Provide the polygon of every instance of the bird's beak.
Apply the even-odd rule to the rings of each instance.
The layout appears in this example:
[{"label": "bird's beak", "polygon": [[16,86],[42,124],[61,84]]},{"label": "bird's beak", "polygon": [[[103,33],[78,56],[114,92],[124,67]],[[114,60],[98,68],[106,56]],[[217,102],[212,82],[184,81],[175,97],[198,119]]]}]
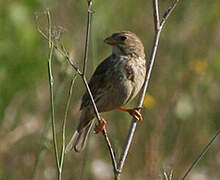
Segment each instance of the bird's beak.
[{"label": "bird's beak", "polygon": [[112,46],[116,44],[116,40],[113,38],[112,37],[112,36],[108,37],[103,41],[107,44],[110,45],[112,45]]}]

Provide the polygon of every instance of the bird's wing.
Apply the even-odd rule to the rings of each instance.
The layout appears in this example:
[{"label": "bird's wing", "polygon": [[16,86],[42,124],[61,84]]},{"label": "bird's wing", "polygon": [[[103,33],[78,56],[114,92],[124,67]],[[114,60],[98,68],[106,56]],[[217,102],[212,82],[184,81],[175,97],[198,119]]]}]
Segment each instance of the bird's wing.
[{"label": "bird's wing", "polygon": [[[110,73],[111,74],[113,69],[112,68],[114,65],[115,61],[114,61],[112,56],[110,56],[107,58],[99,64],[91,78],[89,84],[90,89],[96,103],[97,92],[99,89],[103,89],[106,85],[106,82],[108,82],[108,79],[111,79]],[[86,91],[83,96],[82,99],[82,103],[80,109],[82,109],[89,105],[90,101],[90,98],[87,91]]]}]

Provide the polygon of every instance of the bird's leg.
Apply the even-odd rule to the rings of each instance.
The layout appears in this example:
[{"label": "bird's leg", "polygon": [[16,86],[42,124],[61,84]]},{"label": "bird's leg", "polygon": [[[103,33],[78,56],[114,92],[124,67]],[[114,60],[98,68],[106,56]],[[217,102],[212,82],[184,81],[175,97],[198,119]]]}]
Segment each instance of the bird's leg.
[{"label": "bird's leg", "polygon": [[119,110],[127,112],[135,119],[140,122],[143,121],[143,118],[140,112],[138,111],[141,109],[143,108],[141,107],[137,107],[132,109],[128,109],[121,107],[117,109],[119,109]]},{"label": "bird's leg", "polygon": [[100,117],[101,121],[101,123],[100,121],[98,125],[96,125],[95,130],[95,132],[96,134],[102,131],[103,131],[104,128],[106,123],[107,123],[105,119],[102,117]]}]

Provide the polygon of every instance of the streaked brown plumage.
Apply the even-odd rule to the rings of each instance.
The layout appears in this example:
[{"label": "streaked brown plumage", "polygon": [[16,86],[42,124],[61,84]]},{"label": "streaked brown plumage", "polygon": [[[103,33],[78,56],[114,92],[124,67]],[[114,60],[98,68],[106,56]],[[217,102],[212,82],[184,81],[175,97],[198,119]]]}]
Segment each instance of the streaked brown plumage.
[{"label": "streaked brown plumage", "polygon": [[[127,31],[121,31],[113,34],[109,37],[103,41],[113,47],[112,54],[101,63],[97,68],[91,78],[89,85],[99,112],[103,112],[110,111],[115,109],[119,109],[124,111],[128,111],[132,116],[138,120],[141,120],[141,116],[137,109],[130,110],[120,107],[126,104],[135,97],[140,90],[143,84],[145,78],[146,70],[145,60],[144,47],[142,43],[138,37],[134,33]],[[79,122],[77,128],[70,141],[66,148],[66,152],[67,152],[73,149],[77,152],[79,152],[84,148],[87,137],[90,130],[94,121],[95,114],[89,97],[86,91],[82,99],[81,109],[81,114]]]}]

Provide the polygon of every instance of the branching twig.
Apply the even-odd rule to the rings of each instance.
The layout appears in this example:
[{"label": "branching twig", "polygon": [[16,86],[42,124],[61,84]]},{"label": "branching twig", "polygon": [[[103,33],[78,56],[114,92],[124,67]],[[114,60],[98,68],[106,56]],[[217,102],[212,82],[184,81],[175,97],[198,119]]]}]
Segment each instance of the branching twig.
[{"label": "branching twig", "polygon": [[[161,31],[168,17],[174,9],[176,6],[179,0],[175,0],[173,4],[164,14],[163,18],[161,22],[159,22],[159,15],[158,0],[153,0],[153,7],[154,21],[155,33],[153,46],[150,57],[149,63],[147,66],[147,73],[145,79],[144,86],[143,84],[142,92],[139,99],[138,106],[139,107],[141,107],[143,104],[144,98],[148,88],[149,82],[151,75],[157,50]],[[133,119],[131,123],[131,124],[128,135],[126,139],[126,141],[117,167],[118,169],[117,179],[118,179],[120,174],[118,174],[122,171],[125,161],[126,158],[133,138],[137,123],[135,119]]]},{"label": "branching twig", "polygon": [[[87,81],[86,78],[86,74],[88,58],[89,40],[90,35],[91,17],[93,12],[92,12],[91,8],[92,4],[92,0],[88,0],[88,17],[87,22],[86,35],[85,50],[84,57],[83,72],[81,76],[86,87],[86,89],[88,93],[97,118],[99,121],[100,122],[101,122],[101,118],[97,108],[92,94]],[[102,132],[108,147],[110,154],[112,162],[113,168],[114,168],[114,172],[117,172],[117,164],[112,146],[110,142],[109,138],[107,134],[106,128],[104,128],[104,130]]]},{"label": "branching twig", "polygon": [[[53,44],[54,48],[66,59],[76,72],[80,75],[82,75],[82,73],[79,68],[79,67],[74,64],[71,59],[66,53],[66,52],[61,50],[56,44]],[[37,30],[42,36],[44,38],[49,41],[49,37],[42,31],[39,24],[38,23],[38,16],[35,16],[35,21]],[[53,38],[50,39],[53,40]]]},{"label": "branching twig", "polygon": [[218,130],[214,137],[209,141],[209,143],[205,146],[200,154],[188,169],[184,175],[182,179],[182,180],[186,180],[185,179],[193,168],[195,167],[200,160],[205,154],[208,150],[215,140],[219,135],[220,134],[220,130]]},{"label": "branching twig", "polygon": [[[91,9],[92,4],[92,0],[88,0],[88,18],[87,22],[86,35],[85,50],[84,57],[83,72],[80,71],[79,67],[76,66],[71,60],[67,53],[65,52],[61,49],[55,44],[53,42],[53,48],[55,48],[69,63],[73,68],[81,77],[85,86],[93,106],[96,116],[99,121],[101,121],[101,117],[100,116],[97,108],[93,97],[90,89],[85,75],[86,75],[86,71],[87,67],[88,56],[89,42],[90,34],[91,18],[93,13]],[[117,172],[117,165],[113,149],[109,139],[107,133],[106,129],[104,128],[103,132],[102,132],[108,147],[110,154],[114,170],[114,172]],[[49,41],[51,39],[41,30],[37,20],[38,20],[36,15],[36,23],[38,32],[47,40]],[[52,37],[51,40],[53,40]]]},{"label": "branching twig", "polygon": [[[53,140],[55,156],[57,169],[58,179],[61,180],[62,178],[62,174],[64,158],[65,148],[65,129],[67,116],[69,109],[70,101],[72,93],[72,90],[76,75],[72,80],[71,85],[69,90],[69,94],[66,106],[63,123],[62,132],[62,148],[60,154],[60,158],[59,156],[57,142],[56,131],[55,112],[54,93],[54,81],[52,69],[52,57],[54,49],[55,48],[58,50],[60,49],[56,46],[55,46],[54,41],[52,35],[52,27],[51,18],[49,10],[47,10],[48,28],[48,37],[41,31],[39,27],[38,26],[38,30],[47,40],[48,38],[48,42],[50,50],[48,61],[48,72],[50,91],[50,95],[51,115],[51,120],[52,128]],[[67,56],[66,53],[60,50],[60,52],[61,52]],[[74,69],[78,72],[76,67],[74,65]]]}]

